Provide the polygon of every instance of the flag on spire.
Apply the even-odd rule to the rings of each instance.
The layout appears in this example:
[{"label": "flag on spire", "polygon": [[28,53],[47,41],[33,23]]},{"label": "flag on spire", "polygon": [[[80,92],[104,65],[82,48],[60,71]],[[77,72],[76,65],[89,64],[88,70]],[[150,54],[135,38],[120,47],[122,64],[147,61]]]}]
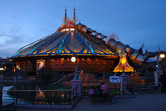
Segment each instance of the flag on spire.
[{"label": "flag on spire", "polygon": [[159,54],[161,51],[159,47],[158,50]]}]

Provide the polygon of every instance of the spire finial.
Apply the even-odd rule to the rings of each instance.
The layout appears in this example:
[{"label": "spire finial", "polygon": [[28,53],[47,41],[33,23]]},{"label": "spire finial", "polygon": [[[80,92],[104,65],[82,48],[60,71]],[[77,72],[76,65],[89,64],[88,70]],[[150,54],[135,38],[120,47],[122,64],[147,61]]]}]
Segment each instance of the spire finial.
[{"label": "spire finial", "polygon": [[75,6],[74,8],[74,19],[73,17],[74,20],[73,21],[75,26],[76,21],[75,10]]},{"label": "spire finial", "polygon": [[67,22],[67,8],[65,6],[65,14],[64,23],[66,26]]}]

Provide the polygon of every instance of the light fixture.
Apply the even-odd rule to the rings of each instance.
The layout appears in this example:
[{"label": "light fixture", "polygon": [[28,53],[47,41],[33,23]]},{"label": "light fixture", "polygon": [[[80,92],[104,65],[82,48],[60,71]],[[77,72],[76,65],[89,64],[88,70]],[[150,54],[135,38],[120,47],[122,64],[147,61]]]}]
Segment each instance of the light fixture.
[{"label": "light fixture", "polygon": [[71,57],[71,62],[75,62],[76,61],[76,57]]},{"label": "light fixture", "polygon": [[0,68],[0,71],[6,70],[4,68]]},{"label": "light fixture", "polygon": [[160,58],[164,58],[165,56],[165,54],[160,54]]}]

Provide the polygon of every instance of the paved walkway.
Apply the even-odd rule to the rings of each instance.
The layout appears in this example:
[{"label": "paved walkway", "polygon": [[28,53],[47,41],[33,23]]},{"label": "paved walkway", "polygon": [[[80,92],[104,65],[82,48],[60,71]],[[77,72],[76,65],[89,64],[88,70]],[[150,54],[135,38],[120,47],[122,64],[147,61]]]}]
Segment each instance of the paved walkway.
[{"label": "paved walkway", "polygon": [[[89,99],[85,98],[80,99],[78,102],[71,111],[166,111],[166,96],[162,96],[161,94],[156,93],[146,94],[148,93],[139,95],[137,94],[135,98],[115,98],[114,104],[101,102],[98,102],[90,106]],[[44,109],[18,109],[17,107],[16,111],[57,111],[59,110],[55,110],[51,109],[52,110]],[[62,111],[64,110],[60,110],[58,111]],[[66,109],[65,111],[67,111]]]}]

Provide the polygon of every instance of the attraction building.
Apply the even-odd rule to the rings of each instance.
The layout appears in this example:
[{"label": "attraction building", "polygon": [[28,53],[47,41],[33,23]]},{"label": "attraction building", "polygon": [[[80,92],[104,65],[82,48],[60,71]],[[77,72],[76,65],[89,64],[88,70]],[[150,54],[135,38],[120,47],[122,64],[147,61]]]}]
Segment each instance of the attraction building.
[{"label": "attraction building", "polygon": [[[117,41],[113,38],[108,38],[104,35],[86,26],[81,23],[76,23],[75,10],[74,11],[74,16],[72,21],[67,18],[67,13],[65,8],[64,24],[60,27],[52,34],[40,39],[21,48],[11,57],[12,61],[16,63],[16,68],[23,71],[28,71],[29,73],[33,73],[37,74],[40,69],[44,68],[52,71],[59,72],[67,72],[67,73],[75,71],[75,67],[77,66],[78,71],[83,71],[92,73],[115,72],[133,72],[134,68],[142,64],[147,57],[140,51],[134,49],[127,45],[122,44],[120,41]],[[106,44],[106,39],[108,40]]]}]

